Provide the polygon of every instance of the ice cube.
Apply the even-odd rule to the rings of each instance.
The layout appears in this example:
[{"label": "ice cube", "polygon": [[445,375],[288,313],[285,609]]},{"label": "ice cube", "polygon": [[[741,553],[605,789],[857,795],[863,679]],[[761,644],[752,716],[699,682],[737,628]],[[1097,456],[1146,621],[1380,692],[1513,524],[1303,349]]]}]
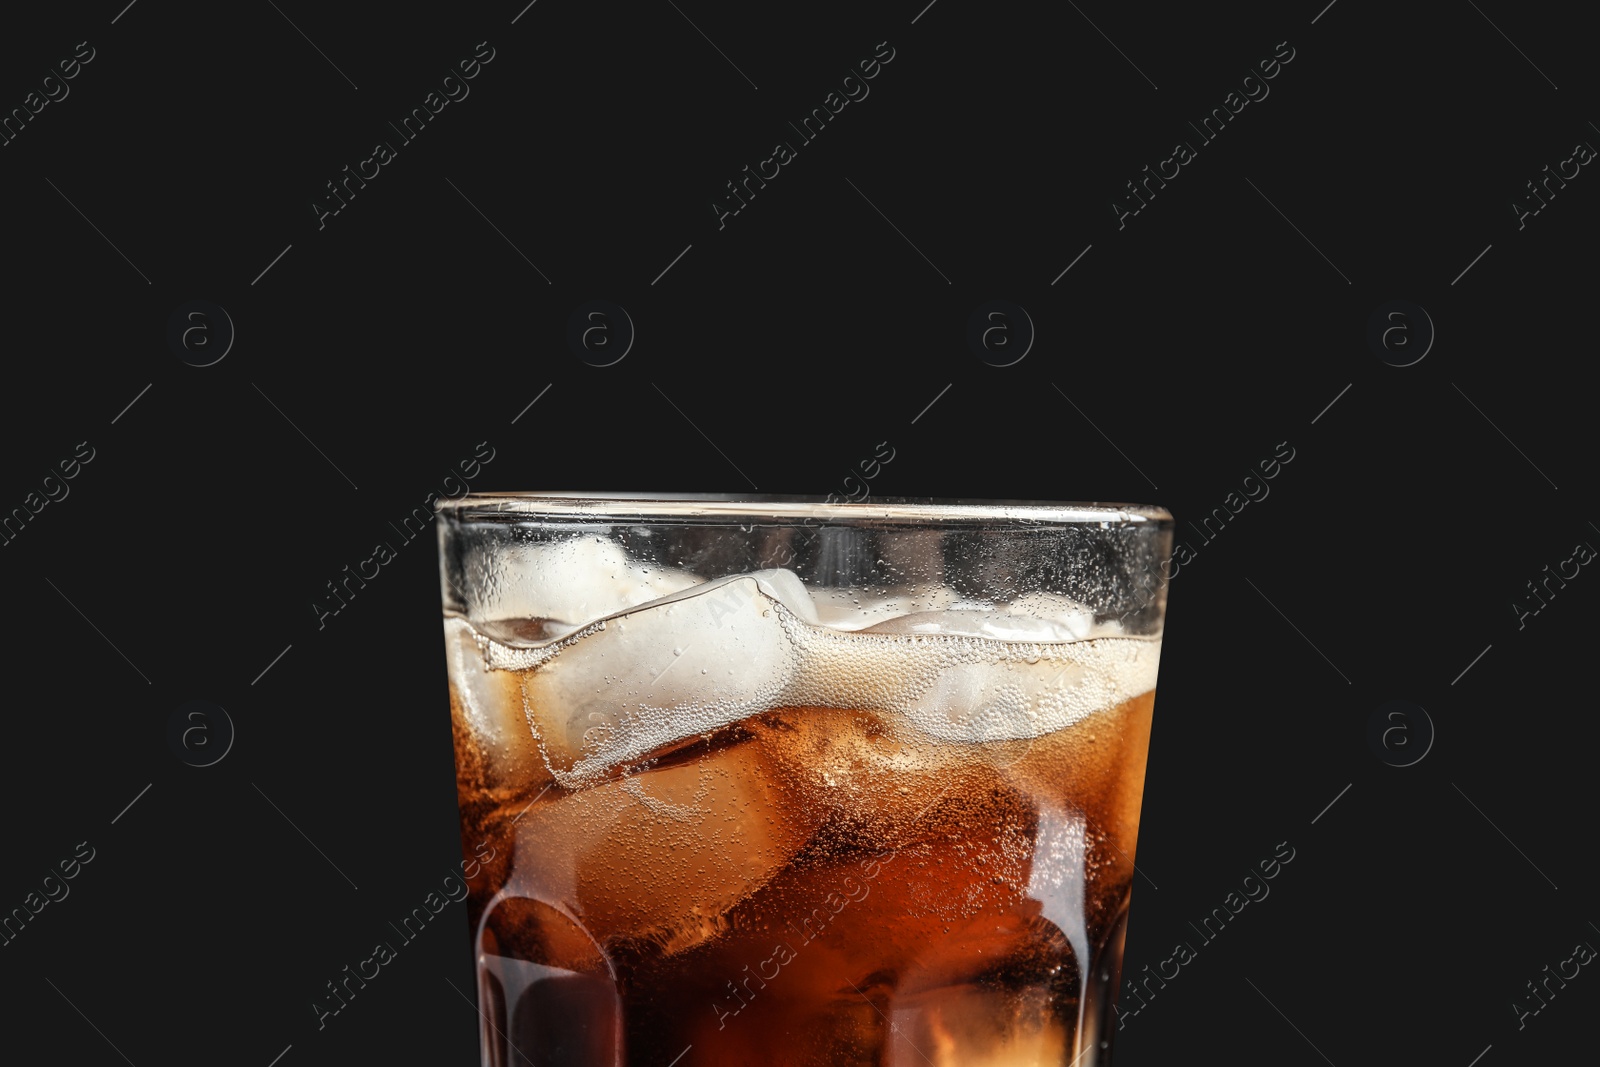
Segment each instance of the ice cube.
[{"label": "ice cube", "polygon": [[601,944],[618,937],[650,937],[667,953],[685,950],[722,932],[722,915],[780,871],[811,837],[821,817],[792,805],[766,751],[747,741],[691,752],[679,762],[605,782],[530,808],[519,824],[517,858],[506,892],[547,902],[579,918],[591,938]]},{"label": "ice cube", "polygon": [[557,636],[614,613],[675,593],[703,581],[691,573],[630,558],[619,544],[602,536],[589,536],[551,543],[505,546],[496,575],[516,575],[516,581],[492,580],[483,583],[473,615],[488,620],[539,620],[548,636]]},{"label": "ice cube", "polygon": [[787,602],[794,617],[814,616],[803,586],[790,571],[767,571],[702,585],[609,618],[569,640],[569,644],[524,676],[529,719],[553,773],[569,787],[579,786],[630,760],[686,742],[766,708],[788,684],[796,659],[777,605]]},{"label": "ice cube", "polygon": [[458,777],[474,790],[499,795],[518,795],[538,788],[551,778],[527,725],[521,681],[516,673],[485,669],[475,633],[463,619],[447,618],[444,622],[453,725],[456,736]]},{"label": "ice cube", "polygon": [[1092,640],[1062,643],[1019,643],[989,648],[989,656],[966,655],[959,644],[934,668],[930,682],[909,691],[899,710],[926,735],[940,739],[982,743],[1039,738],[1154,688],[1160,643],[1140,639],[1100,638]]}]

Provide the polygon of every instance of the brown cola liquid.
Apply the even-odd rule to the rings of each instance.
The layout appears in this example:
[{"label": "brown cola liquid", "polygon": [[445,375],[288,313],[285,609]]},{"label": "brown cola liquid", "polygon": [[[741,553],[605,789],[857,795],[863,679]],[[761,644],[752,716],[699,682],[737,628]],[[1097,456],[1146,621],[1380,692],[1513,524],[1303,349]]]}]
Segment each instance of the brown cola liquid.
[{"label": "brown cola liquid", "polygon": [[[452,693],[464,851],[476,870],[469,901],[482,1011],[484,1063],[502,1067],[959,1065],[1087,1067],[1108,1062],[1110,993],[1117,988],[1154,693],[1144,692],[1038,737],[974,743],[919,739],[877,713],[818,707],[778,707],[682,740],[582,788],[560,785],[518,714],[539,719],[515,671],[483,672],[468,655],[452,662]],[[485,731],[483,712],[467,713],[460,689],[472,684],[477,704],[504,701],[503,729]]]}]

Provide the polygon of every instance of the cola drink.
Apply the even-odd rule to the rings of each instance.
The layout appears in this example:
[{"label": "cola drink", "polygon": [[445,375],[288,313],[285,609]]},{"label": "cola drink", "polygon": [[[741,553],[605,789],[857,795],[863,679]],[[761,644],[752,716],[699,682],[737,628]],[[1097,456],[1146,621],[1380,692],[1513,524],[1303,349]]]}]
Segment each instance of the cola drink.
[{"label": "cola drink", "polygon": [[578,501],[532,496],[462,500],[441,514],[446,644],[464,852],[475,870],[468,902],[486,1065],[1088,1065],[1109,1063],[1111,1001],[1118,982],[1159,653],[1163,598],[1159,561],[1171,524],[1158,509],[1087,509],[1039,529],[1016,533],[1002,518],[939,529],[950,506],[910,505],[883,519],[869,505],[639,500]]}]

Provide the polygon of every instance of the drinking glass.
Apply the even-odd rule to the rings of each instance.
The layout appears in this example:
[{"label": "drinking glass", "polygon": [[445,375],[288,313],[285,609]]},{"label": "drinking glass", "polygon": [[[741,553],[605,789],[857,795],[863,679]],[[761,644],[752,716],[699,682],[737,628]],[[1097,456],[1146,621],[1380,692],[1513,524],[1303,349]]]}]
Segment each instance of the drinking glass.
[{"label": "drinking glass", "polygon": [[527,493],[466,496],[440,505],[441,584],[468,903],[485,1065],[910,1065],[1108,1064],[1162,632],[1172,520],[1160,507],[1108,504]]}]

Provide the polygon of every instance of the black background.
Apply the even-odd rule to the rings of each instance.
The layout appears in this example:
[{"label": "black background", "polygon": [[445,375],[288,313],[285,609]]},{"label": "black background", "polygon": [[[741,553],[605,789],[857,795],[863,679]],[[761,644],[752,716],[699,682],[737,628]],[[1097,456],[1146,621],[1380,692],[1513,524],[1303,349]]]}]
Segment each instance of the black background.
[{"label": "black background", "polygon": [[[95,458],[0,549],[10,608],[0,911],[15,908],[84,840],[96,858],[0,952],[9,1044],[40,1040],[68,1063],[476,1063],[465,920],[437,922],[321,1031],[309,1003],[439,882],[459,857],[433,545],[420,537],[321,629],[311,603],[486,440],[495,454],[472,487],[831,493],[885,440],[896,456],[871,485],[875,495],[1149,501],[1170,507],[1197,555],[1173,579],[1127,968],[1154,967],[1186,939],[1200,951],[1119,1035],[1118,1063],[1138,1067],[1215,1054],[1278,1064],[1546,1062],[1581,1039],[1600,992],[1586,970],[1518,1029],[1526,982],[1600,936],[1592,870],[1593,698],[1579,696],[1599,579],[1581,572],[1520,627],[1513,600],[1600,531],[1589,494],[1592,246],[1599,195],[1586,168],[1520,229],[1511,202],[1597,131],[1591,44],[1572,9],[1483,3],[1284,5],[812,5],[504,3],[411,8],[111,1],[4,18],[0,104],[8,113],[85,39],[95,58],[0,151],[6,332],[1,508],[21,507],[84,440]],[[1284,40],[1295,51],[1269,88],[1120,230],[1112,202]],[[884,40],[895,54],[853,103],[720,230],[711,203]],[[311,203],[484,40],[494,60],[322,229]],[[626,307],[638,337],[621,363],[594,368],[567,347],[568,315],[594,298]],[[965,343],[970,312],[996,298],[1025,307],[1038,335],[1021,363],[988,366]],[[172,712],[194,698],[224,706],[238,737],[214,767],[185,766],[166,740]],[[190,299],[223,306],[238,334],[225,360],[197,369],[167,345],[168,316]],[[1421,363],[1388,366],[1365,340],[1372,310],[1397,299],[1425,307],[1438,337]],[[1393,768],[1368,743],[1369,716],[1393,698],[1425,707],[1436,735],[1422,762]],[[1190,930],[1285,840],[1295,861],[1210,945]],[[1295,459],[1208,544],[1192,527],[1285,441]]]}]

